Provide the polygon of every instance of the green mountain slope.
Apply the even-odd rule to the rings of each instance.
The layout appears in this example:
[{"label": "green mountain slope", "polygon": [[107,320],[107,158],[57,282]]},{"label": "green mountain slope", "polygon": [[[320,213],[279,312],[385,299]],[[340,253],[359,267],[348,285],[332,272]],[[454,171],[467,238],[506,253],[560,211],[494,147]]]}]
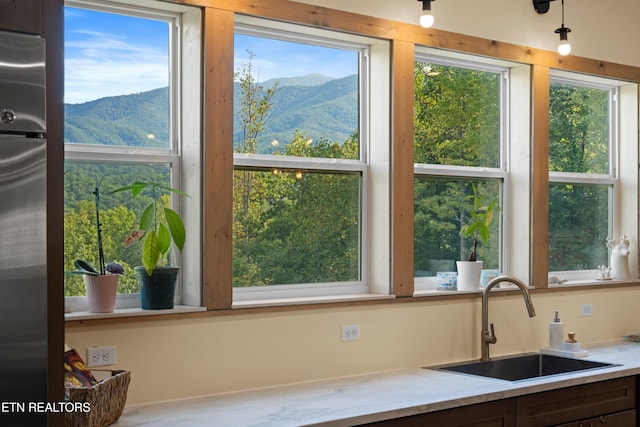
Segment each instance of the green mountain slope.
[{"label": "green mountain slope", "polygon": [[277,140],[284,144],[288,143],[296,129],[308,137],[315,140],[323,138],[342,143],[358,128],[358,103],[357,76],[352,76],[333,80],[317,86],[286,86],[279,88],[274,97],[273,113],[266,125],[265,131],[260,140],[260,146],[271,148],[271,140]]},{"label": "green mountain slope", "polygon": [[[314,140],[323,138],[342,143],[358,128],[358,104],[357,75],[336,79],[316,74],[296,78],[276,79],[262,84],[266,89],[278,81],[278,88],[273,100],[272,113],[264,131],[260,137],[259,152],[266,153],[271,152],[273,139],[281,142],[280,148],[289,142],[296,130]],[[151,91],[122,96],[108,97],[81,104],[65,104],[65,142],[143,147],[167,147],[169,139],[168,112],[168,88],[160,88]],[[238,97],[239,89],[236,83],[235,93]]]},{"label": "green mountain slope", "polygon": [[103,98],[81,104],[65,104],[65,142],[71,142],[89,144],[120,145],[139,147],[167,147],[169,139],[168,112],[168,88],[160,88],[151,91],[128,95]]}]

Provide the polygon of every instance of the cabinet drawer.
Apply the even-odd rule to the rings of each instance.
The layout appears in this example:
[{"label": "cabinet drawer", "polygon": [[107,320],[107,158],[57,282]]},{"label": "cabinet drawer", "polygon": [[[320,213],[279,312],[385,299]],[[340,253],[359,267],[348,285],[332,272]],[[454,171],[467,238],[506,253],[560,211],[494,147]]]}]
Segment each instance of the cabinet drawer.
[{"label": "cabinet drawer", "polygon": [[35,34],[41,34],[41,4],[40,0],[0,0],[0,9],[3,13],[0,13],[0,30],[14,31]]},{"label": "cabinet drawer", "polygon": [[604,381],[518,397],[516,403],[517,426],[543,426],[558,425],[578,420],[590,419],[603,414],[611,414],[628,410],[635,408],[635,377],[628,377],[619,379]]},{"label": "cabinet drawer", "polygon": [[373,427],[484,427],[515,427],[515,398],[496,401],[460,407],[456,408],[395,419],[371,423],[365,425]]},{"label": "cabinet drawer", "polygon": [[636,426],[636,410],[630,410],[622,412],[596,417],[590,419],[564,424],[556,427],[631,427]]}]

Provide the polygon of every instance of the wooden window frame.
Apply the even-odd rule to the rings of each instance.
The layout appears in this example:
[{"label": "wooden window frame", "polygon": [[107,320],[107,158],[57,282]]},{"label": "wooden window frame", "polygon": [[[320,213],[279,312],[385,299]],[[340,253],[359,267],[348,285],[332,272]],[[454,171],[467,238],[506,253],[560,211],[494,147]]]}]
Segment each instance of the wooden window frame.
[{"label": "wooden window frame", "polygon": [[548,254],[547,238],[548,220],[548,116],[549,70],[553,68],[613,78],[635,83],[640,82],[640,68],[573,56],[566,58],[553,52],[434,29],[426,32],[419,26],[311,5],[282,0],[259,3],[248,0],[229,0],[189,2],[204,9],[204,58],[205,82],[204,129],[203,272],[203,301],[209,310],[230,309],[232,301],[232,187],[233,153],[232,138],[233,116],[233,49],[234,17],[236,13],[341,31],[388,40],[391,45],[391,107],[390,158],[392,200],[389,208],[391,213],[391,289],[396,298],[413,296],[413,206],[413,129],[412,116],[413,90],[413,66],[415,45],[435,47],[527,64],[531,67],[531,139],[532,173],[531,220],[531,234],[530,284],[537,288],[547,288]]}]

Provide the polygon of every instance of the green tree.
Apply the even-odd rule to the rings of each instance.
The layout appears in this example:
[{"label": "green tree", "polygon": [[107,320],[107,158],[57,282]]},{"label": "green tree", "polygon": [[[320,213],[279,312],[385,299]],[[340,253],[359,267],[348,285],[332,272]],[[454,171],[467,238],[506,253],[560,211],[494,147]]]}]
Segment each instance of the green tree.
[{"label": "green tree", "polygon": [[552,83],[550,91],[549,153],[549,167],[550,171],[607,174],[609,165],[609,136],[608,103],[609,91],[558,83]]},{"label": "green tree", "polygon": [[414,68],[414,127],[415,131],[414,154],[415,162],[419,163],[464,166],[498,167],[500,158],[499,146],[500,126],[500,74],[449,66],[416,62]]},{"label": "green tree", "polygon": [[258,145],[258,136],[264,131],[272,106],[272,101],[277,89],[277,83],[266,90],[258,81],[253,71],[253,59],[256,55],[252,52],[248,50],[249,60],[241,66],[239,71],[234,74],[234,80],[239,82],[241,93],[239,98],[233,101],[240,104],[240,108],[236,117],[239,122],[239,127],[242,132],[242,136],[238,145],[235,149],[236,152],[245,153],[256,153]]},{"label": "green tree", "polygon": [[[262,207],[260,202],[264,192],[264,182],[254,172],[246,170],[235,170],[233,183],[234,195],[233,215],[234,214],[233,232],[234,286],[239,282],[246,283],[251,283],[256,280],[255,273],[256,269],[255,262],[250,255],[249,247],[253,242],[254,229],[258,228]],[[249,60],[235,73],[234,78],[240,85],[240,95],[233,101],[241,106],[236,116],[242,137],[235,148],[236,152],[242,153],[255,154],[258,146],[258,137],[263,131],[272,106],[271,101],[277,89],[277,83],[267,90],[259,83],[253,72],[253,59],[256,55],[249,51]]]}]

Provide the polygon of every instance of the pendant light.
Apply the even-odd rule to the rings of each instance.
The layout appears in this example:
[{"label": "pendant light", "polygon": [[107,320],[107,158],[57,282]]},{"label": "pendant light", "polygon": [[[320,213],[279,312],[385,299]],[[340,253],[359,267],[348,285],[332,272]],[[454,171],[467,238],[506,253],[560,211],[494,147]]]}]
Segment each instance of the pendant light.
[{"label": "pendant light", "polygon": [[559,34],[560,42],[557,49],[559,54],[563,56],[568,55],[571,51],[571,45],[569,44],[567,34],[572,30],[564,26],[564,0],[562,0],[562,20],[561,27],[555,30],[555,33]]},{"label": "pendant light", "polygon": [[431,12],[431,2],[436,0],[417,0],[422,2],[422,13],[419,20],[421,26],[425,28],[430,28],[434,23],[435,19]]},{"label": "pendant light", "polygon": [[[565,27],[564,22],[564,0],[561,0],[562,6],[562,20],[561,27],[556,29],[554,32],[560,36],[560,42],[557,49],[559,54],[563,56],[568,55],[571,51],[571,46],[568,40],[568,34],[572,29]],[[549,8],[549,3],[555,0],[533,0],[533,4],[535,11],[539,14],[543,14],[548,12]]]}]

